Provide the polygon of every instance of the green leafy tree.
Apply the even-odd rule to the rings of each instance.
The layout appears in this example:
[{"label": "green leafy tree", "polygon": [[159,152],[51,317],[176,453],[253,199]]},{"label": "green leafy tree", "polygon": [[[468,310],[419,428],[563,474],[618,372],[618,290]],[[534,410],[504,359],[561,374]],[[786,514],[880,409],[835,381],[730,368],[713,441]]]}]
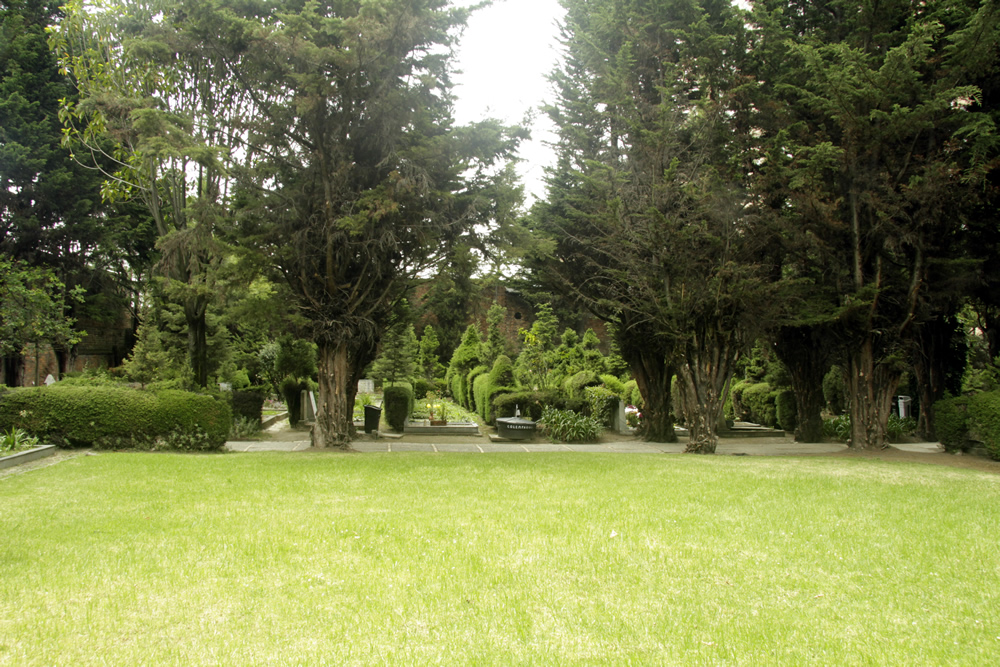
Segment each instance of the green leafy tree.
[{"label": "green leafy tree", "polygon": [[501,329],[502,324],[506,317],[507,309],[494,301],[487,313],[487,328],[486,337],[482,347],[482,362],[491,368],[498,357],[506,353],[507,342]]},{"label": "green leafy tree", "polygon": [[[953,239],[962,233],[968,214],[975,209],[998,142],[992,115],[983,113],[980,80],[996,71],[998,34],[995,5],[953,0],[915,5],[908,2],[860,3],[847,17],[840,2],[784,3],[761,0],[754,3],[753,22],[759,26],[752,52],[757,101],[760,142],[757,201],[769,202],[760,212],[777,223],[787,250],[783,275],[807,281],[813,293],[826,293],[826,307],[802,319],[804,345],[815,345],[820,326],[824,347],[837,343],[842,355],[852,424],[851,446],[881,448],[888,443],[886,428],[892,397],[914,349],[924,356],[934,349],[921,341],[921,329],[949,314],[941,305],[956,302],[956,278],[969,268],[956,265]],[[794,377],[797,371],[793,353],[785,357]]]},{"label": "green leafy tree", "polygon": [[[19,263],[0,255],[0,355],[5,359],[22,354],[28,346],[38,346],[43,343],[66,346],[75,344],[82,334],[74,329],[74,320],[66,315],[68,305],[64,285],[57,279],[52,271]],[[8,367],[5,362],[4,384],[19,385],[18,366]],[[79,289],[70,294],[70,298],[81,298]]]},{"label": "green leafy tree", "polygon": [[520,384],[541,389],[551,386],[554,379],[551,374],[554,358],[556,336],[558,321],[549,304],[541,304],[536,313],[536,318],[530,329],[521,329],[519,333],[523,340],[522,350],[515,364],[515,376]]},{"label": "green leafy tree", "polygon": [[372,368],[372,374],[391,385],[401,381],[410,381],[414,375],[416,367],[416,357],[419,347],[413,325],[402,321],[390,327],[383,336],[381,353],[376,359]]},{"label": "green leafy tree", "polygon": [[430,325],[425,325],[419,344],[418,365],[422,372],[424,378],[430,381],[445,377],[447,369],[439,360],[440,342],[435,328]]}]

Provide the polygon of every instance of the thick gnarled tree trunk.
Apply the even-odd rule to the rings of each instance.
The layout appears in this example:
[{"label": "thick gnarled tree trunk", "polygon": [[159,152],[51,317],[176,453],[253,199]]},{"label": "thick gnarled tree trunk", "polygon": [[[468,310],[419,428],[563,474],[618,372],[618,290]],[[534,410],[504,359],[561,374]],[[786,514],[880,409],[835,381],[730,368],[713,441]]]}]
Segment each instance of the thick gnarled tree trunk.
[{"label": "thick gnarled tree trunk", "polygon": [[353,396],[349,396],[350,382],[354,375],[349,356],[349,346],[345,343],[336,343],[320,340],[318,344],[317,358],[318,364],[318,391],[316,415],[312,431],[312,446],[318,448],[348,448],[353,436]]},{"label": "thick gnarled tree trunk", "polygon": [[699,341],[689,343],[685,355],[685,362],[680,366],[678,375],[687,426],[689,430],[689,440],[685,453],[715,454],[718,443],[718,429],[722,416],[725,399],[732,375],[732,368],[737,352],[730,341],[713,339],[709,337],[700,337]]},{"label": "thick gnarled tree trunk", "polygon": [[832,347],[830,334],[819,327],[784,327],[777,334],[775,351],[789,372],[793,391],[795,395],[797,412],[797,423],[795,431],[796,442],[811,443],[821,442],[823,437],[823,423],[821,414],[825,403],[822,386],[823,378],[829,369]]},{"label": "thick gnarled tree trunk", "polygon": [[857,349],[848,354],[845,382],[850,402],[851,430],[850,447],[857,449],[885,449],[888,445],[887,424],[891,409],[892,399],[901,377],[901,372],[892,366],[876,361],[875,341],[869,335]]}]

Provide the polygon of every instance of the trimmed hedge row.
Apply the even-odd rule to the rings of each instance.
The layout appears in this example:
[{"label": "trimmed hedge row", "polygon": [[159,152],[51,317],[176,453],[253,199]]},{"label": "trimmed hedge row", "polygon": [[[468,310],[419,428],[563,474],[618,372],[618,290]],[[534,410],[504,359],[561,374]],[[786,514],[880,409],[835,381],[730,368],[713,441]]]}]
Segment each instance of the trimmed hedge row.
[{"label": "trimmed hedge row", "polygon": [[978,393],[968,397],[964,396],[944,399],[934,404],[935,434],[948,451],[967,450],[974,441],[982,443],[990,457],[1000,461],[1000,391]]},{"label": "trimmed hedge row", "polygon": [[225,444],[232,425],[232,410],[224,398],[176,390],[141,390],[122,387],[72,386],[49,386],[12,389],[0,394],[0,429],[20,428],[52,444],[70,447],[92,447],[100,449],[168,449],[199,451],[218,450]]}]

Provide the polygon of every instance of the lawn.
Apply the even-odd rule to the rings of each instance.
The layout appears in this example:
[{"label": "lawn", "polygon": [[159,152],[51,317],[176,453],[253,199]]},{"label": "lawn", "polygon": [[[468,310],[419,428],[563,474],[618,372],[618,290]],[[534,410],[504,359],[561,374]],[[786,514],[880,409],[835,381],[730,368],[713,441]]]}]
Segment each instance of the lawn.
[{"label": "lawn", "polygon": [[1000,476],[980,472],[869,460],[578,454],[247,454],[205,455],[107,453],[77,458],[0,480],[0,665],[158,664],[554,665],[575,664],[837,664],[993,664],[1000,648]]}]

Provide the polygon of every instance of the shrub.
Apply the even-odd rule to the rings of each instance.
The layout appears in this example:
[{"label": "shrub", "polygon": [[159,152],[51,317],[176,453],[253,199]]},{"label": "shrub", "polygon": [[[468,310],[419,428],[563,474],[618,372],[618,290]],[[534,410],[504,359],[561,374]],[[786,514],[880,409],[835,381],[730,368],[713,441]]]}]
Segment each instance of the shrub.
[{"label": "shrub", "polygon": [[254,438],[260,435],[261,431],[261,424],[260,420],[254,420],[241,416],[235,416],[231,428],[229,436],[229,440],[245,440]]},{"label": "shrub", "polygon": [[584,399],[584,389],[589,386],[595,386],[601,384],[597,376],[593,371],[583,370],[566,379],[563,385],[565,391],[568,397],[574,399]]},{"label": "shrub", "polygon": [[[468,372],[465,385],[466,391],[466,401],[460,405],[474,412],[478,412],[477,402],[478,398],[475,393],[476,380],[480,377],[488,373],[488,367],[482,365],[478,365]],[[480,387],[485,387],[485,382],[488,382],[488,378],[484,383],[480,383]]]},{"label": "shrub", "polygon": [[493,400],[498,394],[513,390],[515,384],[512,361],[508,356],[500,354],[496,359],[489,373],[483,409],[479,413],[487,423],[493,423],[495,419],[493,405]]},{"label": "shrub", "polygon": [[616,413],[618,409],[619,398],[618,394],[605,387],[599,386],[586,387],[584,391],[589,408],[590,415],[601,423],[604,427],[610,427],[614,421]]},{"label": "shrub", "polygon": [[477,414],[485,420],[488,419],[489,409],[488,401],[490,378],[489,374],[483,373],[476,376],[472,384],[474,400]]},{"label": "shrub", "polygon": [[775,398],[776,418],[778,427],[786,431],[794,431],[797,426],[797,408],[794,391],[788,389],[778,391]]},{"label": "shrub", "polygon": [[406,421],[412,413],[412,407],[414,399],[412,390],[408,385],[398,384],[384,389],[383,400],[384,415],[387,422],[393,430],[402,432]]},{"label": "shrub", "polygon": [[290,425],[295,426],[300,421],[301,413],[301,391],[309,388],[307,383],[291,376],[286,376],[281,382],[279,388],[284,399],[288,412]]},{"label": "shrub", "polygon": [[775,400],[776,392],[773,392],[769,384],[761,382],[744,387],[742,394],[742,401],[744,408],[749,414],[749,421],[772,428],[777,425],[777,418]]},{"label": "shrub", "polygon": [[234,419],[240,419],[255,422],[259,430],[261,422],[261,417],[265,396],[263,390],[234,390],[230,395],[230,400]]},{"label": "shrub", "polygon": [[20,451],[35,448],[39,443],[38,438],[21,429],[12,426],[9,430],[0,433],[0,455],[7,453],[15,453]]},{"label": "shrub", "polygon": [[976,441],[982,442],[991,458],[1000,460],[1000,391],[994,391],[981,393],[970,397],[967,410],[969,433],[970,438]]},{"label": "shrub", "polygon": [[597,440],[601,432],[602,428],[597,419],[567,410],[561,410],[549,407],[542,412],[541,421],[545,426],[545,431],[550,440],[562,442],[593,442]]},{"label": "shrub", "polygon": [[848,414],[843,414],[836,417],[823,420],[823,436],[830,438],[835,439],[841,442],[847,442],[851,435],[851,420]]},{"label": "shrub", "polygon": [[916,420],[912,418],[901,418],[897,415],[891,413],[888,419],[886,428],[887,436],[890,442],[901,442],[904,436],[908,435],[914,432],[917,426]]},{"label": "shrub", "polygon": [[934,433],[948,452],[965,451],[968,447],[968,408],[969,398],[964,396],[941,399],[934,404]]},{"label": "shrub", "polygon": [[51,387],[26,388],[8,392],[0,396],[0,428],[19,428],[56,445],[113,448],[210,450],[222,448],[231,429],[231,410],[226,400],[207,395],[175,390],[150,391],[118,387],[79,387],[55,385]]},{"label": "shrub", "polygon": [[435,387],[432,382],[424,378],[416,378],[413,383],[413,390],[415,399],[427,397],[428,392],[435,391]]},{"label": "shrub", "polygon": [[624,400],[627,400],[625,385],[621,380],[613,375],[607,374],[603,374],[598,377],[602,383],[606,388],[620,397]]},{"label": "shrub", "polygon": [[743,399],[743,393],[747,387],[753,384],[746,380],[741,380],[731,384],[730,392],[731,414],[735,420],[744,421],[751,421],[751,414],[744,404]]}]

